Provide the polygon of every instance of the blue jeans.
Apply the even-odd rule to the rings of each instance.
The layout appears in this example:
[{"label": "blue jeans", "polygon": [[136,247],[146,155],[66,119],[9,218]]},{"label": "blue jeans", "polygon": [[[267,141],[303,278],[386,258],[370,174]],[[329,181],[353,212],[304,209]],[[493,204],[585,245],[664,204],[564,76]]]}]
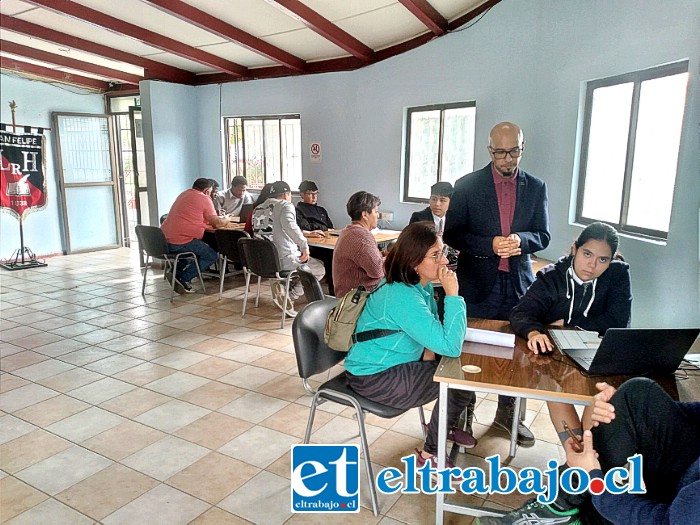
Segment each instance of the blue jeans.
[{"label": "blue jeans", "polygon": [[[207,270],[218,258],[218,253],[202,240],[194,239],[187,244],[168,244],[168,249],[173,253],[191,252],[195,253],[197,257],[199,266],[201,270]],[[182,283],[188,283],[198,274],[193,259],[181,259],[178,262],[177,268],[175,272],[175,278]]]}]

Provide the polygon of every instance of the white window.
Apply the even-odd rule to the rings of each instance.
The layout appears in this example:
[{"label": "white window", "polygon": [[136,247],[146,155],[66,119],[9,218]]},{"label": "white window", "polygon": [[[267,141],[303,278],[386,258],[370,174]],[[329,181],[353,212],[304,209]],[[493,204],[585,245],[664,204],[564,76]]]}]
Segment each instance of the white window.
[{"label": "white window", "polygon": [[234,176],[243,176],[247,179],[249,187],[259,189],[269,182],[284,180],[293,188],[297,188],[302,180],[301,141],[301,123],[299,115],[282,115],[277,116],[225,118],[226,152],[229,183]]},{"label": "white window", "polygon": [[688,80],[688,62],[684,61],[655,68],[589,82],[587,86],[577,201],[576,221],[586,223],[598,220],[610,223],[621,231],[661,239],[667,239],[670,222]]},{"label": "white window", "polygon": [[430,197],[430,187],[437,182],[443,181],[453,183],[460,177],[473,171],[475,130],[476,102],[465,102],[408,108],[405,143],[404,181],[403,200],[409,202],[427,202]]}]

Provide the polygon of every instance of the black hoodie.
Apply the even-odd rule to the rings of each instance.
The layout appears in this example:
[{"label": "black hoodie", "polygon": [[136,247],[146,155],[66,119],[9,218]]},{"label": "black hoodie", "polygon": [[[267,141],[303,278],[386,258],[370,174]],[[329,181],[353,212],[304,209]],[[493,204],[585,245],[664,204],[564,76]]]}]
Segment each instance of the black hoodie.
[{"label": "black hoodie", "polygon": [[537,274],[537,278],[510,314],[510,322],[516,334],[527,339],[527,335],[533,330],[542,331],[545,326],[563,318],[566,326],[577,326],[586,330],[595,331],[602,335],[608,328],[629,326],[632,300],[629,267],[627,263],[617,260],[611,261],[609,268],[597,279],[585,285],[578,284],[573,277],[572,256],[567,256],[541,269]]}]

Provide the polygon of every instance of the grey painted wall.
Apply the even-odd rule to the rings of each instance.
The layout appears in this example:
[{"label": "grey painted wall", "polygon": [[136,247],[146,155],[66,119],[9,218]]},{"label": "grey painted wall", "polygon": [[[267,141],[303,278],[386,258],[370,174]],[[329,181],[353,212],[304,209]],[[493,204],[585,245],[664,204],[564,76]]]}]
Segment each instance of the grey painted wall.
[{"label": "grey painted wall", "polygon": [[[66,112],[104,114],[104,100],[101,95],[66,86],[55,86],[37,81],[32,81],[0,73],[0,90],[2,97],[0,104],[0,118],[3,123],[12,123],[8,101],[13,100],[17,103],[16,118],[17,123],[34,126],[53,127],[52,112]],[[58,183],[59,175],[55,168],[55,130],[46,133],[46,152],[47,206],[44,210],[31,212],[24,220],[25,246],[29,247],[38,255],[61,254],[65,248],[63,237],[63,218]],[[0,258],[10,257],[15,249],[20,248],[19,222],[15,217],[7,213],[0,213]]]}]

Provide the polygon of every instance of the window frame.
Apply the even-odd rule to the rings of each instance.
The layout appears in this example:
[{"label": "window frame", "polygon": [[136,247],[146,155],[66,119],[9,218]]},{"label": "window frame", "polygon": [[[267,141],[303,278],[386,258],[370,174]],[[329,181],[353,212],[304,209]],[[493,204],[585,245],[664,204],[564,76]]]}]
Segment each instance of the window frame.
[{"label": "window frame", "polygon": [[437,160],[437,176],[433,184],[442,181],[442,158],[444,138],[444,131],[445,111],[458,108],[477,108],[476,100],[466,101],[410,107],[406,108],[405,145],[404,154],[402,202],[413,203],[428,203],[430,199],[414,197],[409,196],[409,182],[411,150],[411,115],[416,112],[440,111],[440,121]]},{"label": "window frame", "polygon": [[[640,102],[641,85],[645,81],[688,72],[689,61],[686,59],[681,61],[665,64],[642,70],[590,81],[586,83],[583,127],[580,150],[576,203],[575,222],[586,225],[602,220],[583,216],[583,210],[587,169],[589,143],[593,104],[593,94],[596,89],[633,82],[633,89],[627,138],[627,149],[625,157],[625,167],[623,176],[622,197],[620,204],[620,211],[617,223],[603,221],[613,226],[621,233],[626,233],[637,237],[663,241],[667,241],[670,230],[669,222],[669,232],[636,226],[627,223],[630,200],[630,193],[632,182],[632,176]],[[683,117],[685,121],[685,108],[687,108],[687,84]],[[674,192],[678,174],[677,164],[674,179]],[[678,148],[682,142],[682,130]],[[673,212],[673,202],[671,202],[671,215]]]},{"label": "window frame", "polygon": [[[267,163],[265,143],[266,139],[264,130],[266,121],[276,121],[280,139],[279,162],[280,173],[282,178],[281,180],[285,180],[284,165],[284,157],[282,153],[282,137],[281,120],[298,120],[300,131],[300,146],[301,144],[301,115],[296,113],[289,114],[258,115],[254,116],[223,116],[223,127],[226,167],[226,175],[227,179],[224,182],[226,188],[230,187],[232,179],[236,176],[241,175],[247,179],[246,172],[246,160],[245,121],[262,121],[262,150],[263,154],[262,163],[263,178],[264,180],[263,185],[275,181],[268,180],[267,171]],[[241,149],[243,157],[242,163],[243,167],[242,172],[238,172],[238,164],[236,164],[236,172],[234,173],[232,169],[231,158],[231,151],[234,145],[230,143],[230,129],[235,126],[231,123],[237,120],[241,120]],[[303,169],[303,147],[299,152]]]}]

